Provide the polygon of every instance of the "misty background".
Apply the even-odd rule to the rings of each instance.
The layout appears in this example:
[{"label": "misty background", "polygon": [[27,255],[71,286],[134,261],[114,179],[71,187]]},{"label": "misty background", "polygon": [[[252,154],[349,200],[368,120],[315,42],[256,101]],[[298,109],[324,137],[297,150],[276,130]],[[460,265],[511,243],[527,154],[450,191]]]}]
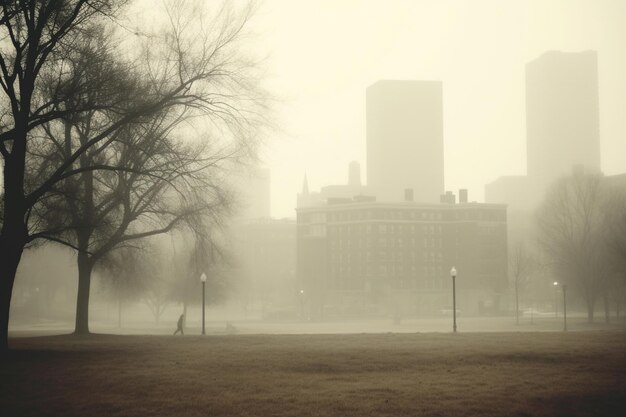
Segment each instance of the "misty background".
[{"label": "misty background", "polygon": [[[587,50],[597,51],[601,168],[605,175],[626,173],[626,76],[626,51],[623,47],[626,31],[621,18],[626,14],[626,3],[619,1],[440,1],[311,2],[305,1],[262,1],[250,22],[242,51],[257,59],[264,75],[263,86],[273,98],[272,131],[260,146],[258,160],[249,163],[229,180],[237,200],[231,216],[214,236],[218,253],[200,266],[187,235],[177,232],[149,239],[151,248],[145,252],[143,275],[154,285],[147,289],[123,288],[120,293],[106,284],[105,271],[96,271],[97,280],[92,289],[91,311],[95,326],[140,328],[148,322],[170,328],[183,310],[193,326],[199,326],[200,284],[197,272],[204,268],[208,276],[209,321],[219,321],[220,331],[230,331],[222,322],[256,319],[279,320],[305,318],[301,285],[297,279],[295,209],[305,176],[310,190],[347,182],[349,162],[359,161],[362,183],[367,183],[366,138],[366,89],[380,80],[429,80],[442,82],[444,190],[469,189],[469,200],[483,203],[485,185],[504,175],[526,175],[526,64],[549,51],[579,52]],[[49,245],[26,252],[20,265],[11,317],[16,326],[49,320],[48,325],[64,327],[73,321],[76,286],[75,254],[71,250]],[[140,20],[154,26],[167,20],[149,1],[138,1],[126,12],[129,24]],[[541,304],[523,306],[544,313],[559,306],[547,279],[534,290]],[[186,285],[177,281],[183,273],[192,277]],[[203,130],[196,126],[190,132]]]},{"label": "misty background", "polygon": [[469,188],[472,200],[483,201],[484,185],[501,175],[522,175],[526,174],[525,64],[549,50],[576,52],[590,49],[598,52],[599,103],[602,169],[605,174],[623,173],[626,168],[626,119],[622,116],[626,105],[626,51],[622,46],[626,31],[621,18],[626,12],[626,3],[619,1],[478,1],[376,1],[314,2],[266,1],[254,25],[264,40],[261,46],[268,51],[269,87],[285,100],[278,113],[283,130],[269,146],[264,156],[272,172],[272,216],[293,217],[294,192],[300,189],[305,170],[313,190],[325,185],[345,182],[347,164],[354,159],[361,163],[365,181],[365,88],[381,79],[440,80],[443,84],[445,189]]}]

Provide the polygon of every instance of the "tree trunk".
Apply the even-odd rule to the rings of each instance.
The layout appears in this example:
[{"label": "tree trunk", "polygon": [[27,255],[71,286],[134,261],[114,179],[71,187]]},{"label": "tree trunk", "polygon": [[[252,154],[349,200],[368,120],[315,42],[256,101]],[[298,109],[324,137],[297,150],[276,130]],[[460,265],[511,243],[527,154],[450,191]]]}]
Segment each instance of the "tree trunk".
[{"label": "tree trunk", "polygon": [[92,262],[87,253],[82,251],[78,253],[78,269],[79,277],[77,299],[75,325],[75,329],[74,334],[89,334],[89,304],[90,292],[91,274],[93,266]]},{"label": "tree trunk", "polygon": [[16,273],[21,257],[23,250],[23,246],[16,243],[20,240],[11,238],[11,233],[5,233],[4,229],[1,237],[0,235],[0,357],[8,352],[8,331],[11,297]]},{"label": "tree trunk", "polygon": [[2,226],[0,234],[0,354],[4,355],[8,350],[8,331],[11,297],[17,269],[28,237],[28,232],[25,220],[26,204],[23,190],[26,147],[25,143],[26,129],[16,122],[16,134],[11,155],[4,160],[3,174],[4,190],[4,208]]},{"label": "tree trunk", "polygon": [[[89,254],[91,237],[94,230],[92,223],[94,206],[93,200],[94,196],[93,179],[93,171],[86,171],[81,174],[80,181],[82,182],[84,193],[80,206],[80,212],[82,217],[79,222],[80,228],[77,234],[77,241],[78,251],[77,260],[79,276],[75,325],[75,334],[89,334],[89,306],[91,275],[94,263]],[[81,168],[90,166],[91,162],[91,158],[87,153],[83,153],[79,159]],[[85,143],[84,137],[81,137],[81,144]]]}]

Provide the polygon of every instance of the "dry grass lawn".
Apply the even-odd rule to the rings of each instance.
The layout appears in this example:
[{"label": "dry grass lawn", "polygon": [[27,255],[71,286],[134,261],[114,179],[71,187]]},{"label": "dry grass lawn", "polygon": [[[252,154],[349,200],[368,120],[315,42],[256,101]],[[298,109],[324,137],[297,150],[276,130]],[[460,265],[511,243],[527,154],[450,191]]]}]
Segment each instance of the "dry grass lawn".
[{"label": "dry grass lawn", "polygon": [[13,352],[0,368],[0,416],[401,416],[626,416],[626,332],[619,331],[561,333],[385,334],[272,336],[121,336],[95,335],[87,337],[59,336],[11,340]]}]

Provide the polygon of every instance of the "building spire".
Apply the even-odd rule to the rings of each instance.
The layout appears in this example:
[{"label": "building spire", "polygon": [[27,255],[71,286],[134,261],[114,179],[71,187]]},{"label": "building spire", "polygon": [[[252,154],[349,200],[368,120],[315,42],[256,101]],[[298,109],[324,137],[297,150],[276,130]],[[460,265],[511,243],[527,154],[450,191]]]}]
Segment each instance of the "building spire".
[{"label": "building spire", "polygon": [[302,195],[308,195],[309,193],[308,181],[306,172],[305,172],[302,189]]}]

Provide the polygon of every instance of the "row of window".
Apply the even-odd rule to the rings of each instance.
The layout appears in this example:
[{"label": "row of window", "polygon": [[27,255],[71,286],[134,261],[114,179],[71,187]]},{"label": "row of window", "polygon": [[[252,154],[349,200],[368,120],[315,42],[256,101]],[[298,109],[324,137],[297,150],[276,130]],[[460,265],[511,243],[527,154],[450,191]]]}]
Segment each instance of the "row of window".
[{"label": "row of window", "polygon": [[[387,282],[392,289],[442,289],[444,285],[442,280],[432,279],[423,280],[419,281],[411,279],[391,279]],[[347,278],[335,280],[331,284],[331,288],[339,290],[367,290],[368,286],[367,283],[362,280],[353,278]]]},{"label": "row of window", "polygon": [[[324,237],[327,235],[331,237],[379,234],[380,235],[396,235],[415,236],[419,232],[428,237],[434,237],[441,236],[443,232],[443,226],[439,225],[389,224],[367,224],[333,225],[327,226],[323,224],[314,224],[310,225],[300,225],[300,233],[305,236]],[[479,237],[487,242],[491,239],[502,235],[504,228],[496,226],[483,226],[479,228]],[[457,234],[461,232],[455,228],[453,231]]]},{"label": "row of window", "polygon": [[328,221],[331,222],[350,221],[361,220],[377,220],[381,219],[396,220],[442,220],[443,216],[441,212],[429,211],[423,211],[419,212],[410,210],[350,210],[352,211],[338,212],[334,212],[328,213]]},{"label": "row of window", "polygon": [[[331,250],[357,248],[371,248],[375,246],[378,248],[399,248],[408,247],[415,248],[418,246],[416,238],[407,239],[399,238],[379,238],[377,239],[367,238],[365,239],[341,239],[331,240],[330,245]],[[441,248],[443,247],[441,238],[424,238],[421,243],[421,247],[426,248]]]},{"label": "row of window", "polygon": [[[356,210],[332,212],[327,213],[328,222],[343,222],[348,221],[371,220],[453,220],[494,221],[503,221],[507,218],[505,210],[449,210],[441,211],[425,210],[421,211],[411,210],[406,210],[364,209],[362,210]],[[313,222],[315,220],[319,221],[325,213],[312,213],[310,214],[303,214],[300,216],[311,216],[301,218]]]},{"label": "row of window", "polygon": [[395,224],[350,224],[348,225],[330,225],[328,229],[330,236],[348,234],[370,234],[374,233],[383,234],[414,234],[418,231],[420,231],[424,234],[441,234],[443,230],[441,225],[435,225]]},{"label": "row of window", "polygon": [[343,265],[338,266],[332,265],[330,267],[331,274],[335,277],[344,276],[348,276],[364,274],[369,277],[373,276],[377,271],[377,275],[382,277],[397,276],[403,276],[407,274],[414,276],[420,271],[422,276],[428,278],[442,278],[445,276],[443,268],[441,265],[437,266],[425,266],[421,268],[418,268],[414,265],[405,268],[404,266],[392,264],[380,264],[376,267],[371,265],[358,265],[354,267]]},{"label": "row of window", "polygon": [[[402,262],[406,256],[401,252],[393,252],[379,251],[375,252],[371,251],[365,251],[367,252],[355,254],[357,255],[338,253],[332,253],[330,256],[331,263],[338,264],[346,263],[347,264],[355,263],[370,262],[374,260],[374,254],[378,255],[376,261],[397,261]],[[422,257],[423,263],[439,263],[443,262],[443,253],[438,251],[439,252],[423,252]],[[417,258],[416,253],[412,252],[407,254],[406,258],[414,262]]]}]

